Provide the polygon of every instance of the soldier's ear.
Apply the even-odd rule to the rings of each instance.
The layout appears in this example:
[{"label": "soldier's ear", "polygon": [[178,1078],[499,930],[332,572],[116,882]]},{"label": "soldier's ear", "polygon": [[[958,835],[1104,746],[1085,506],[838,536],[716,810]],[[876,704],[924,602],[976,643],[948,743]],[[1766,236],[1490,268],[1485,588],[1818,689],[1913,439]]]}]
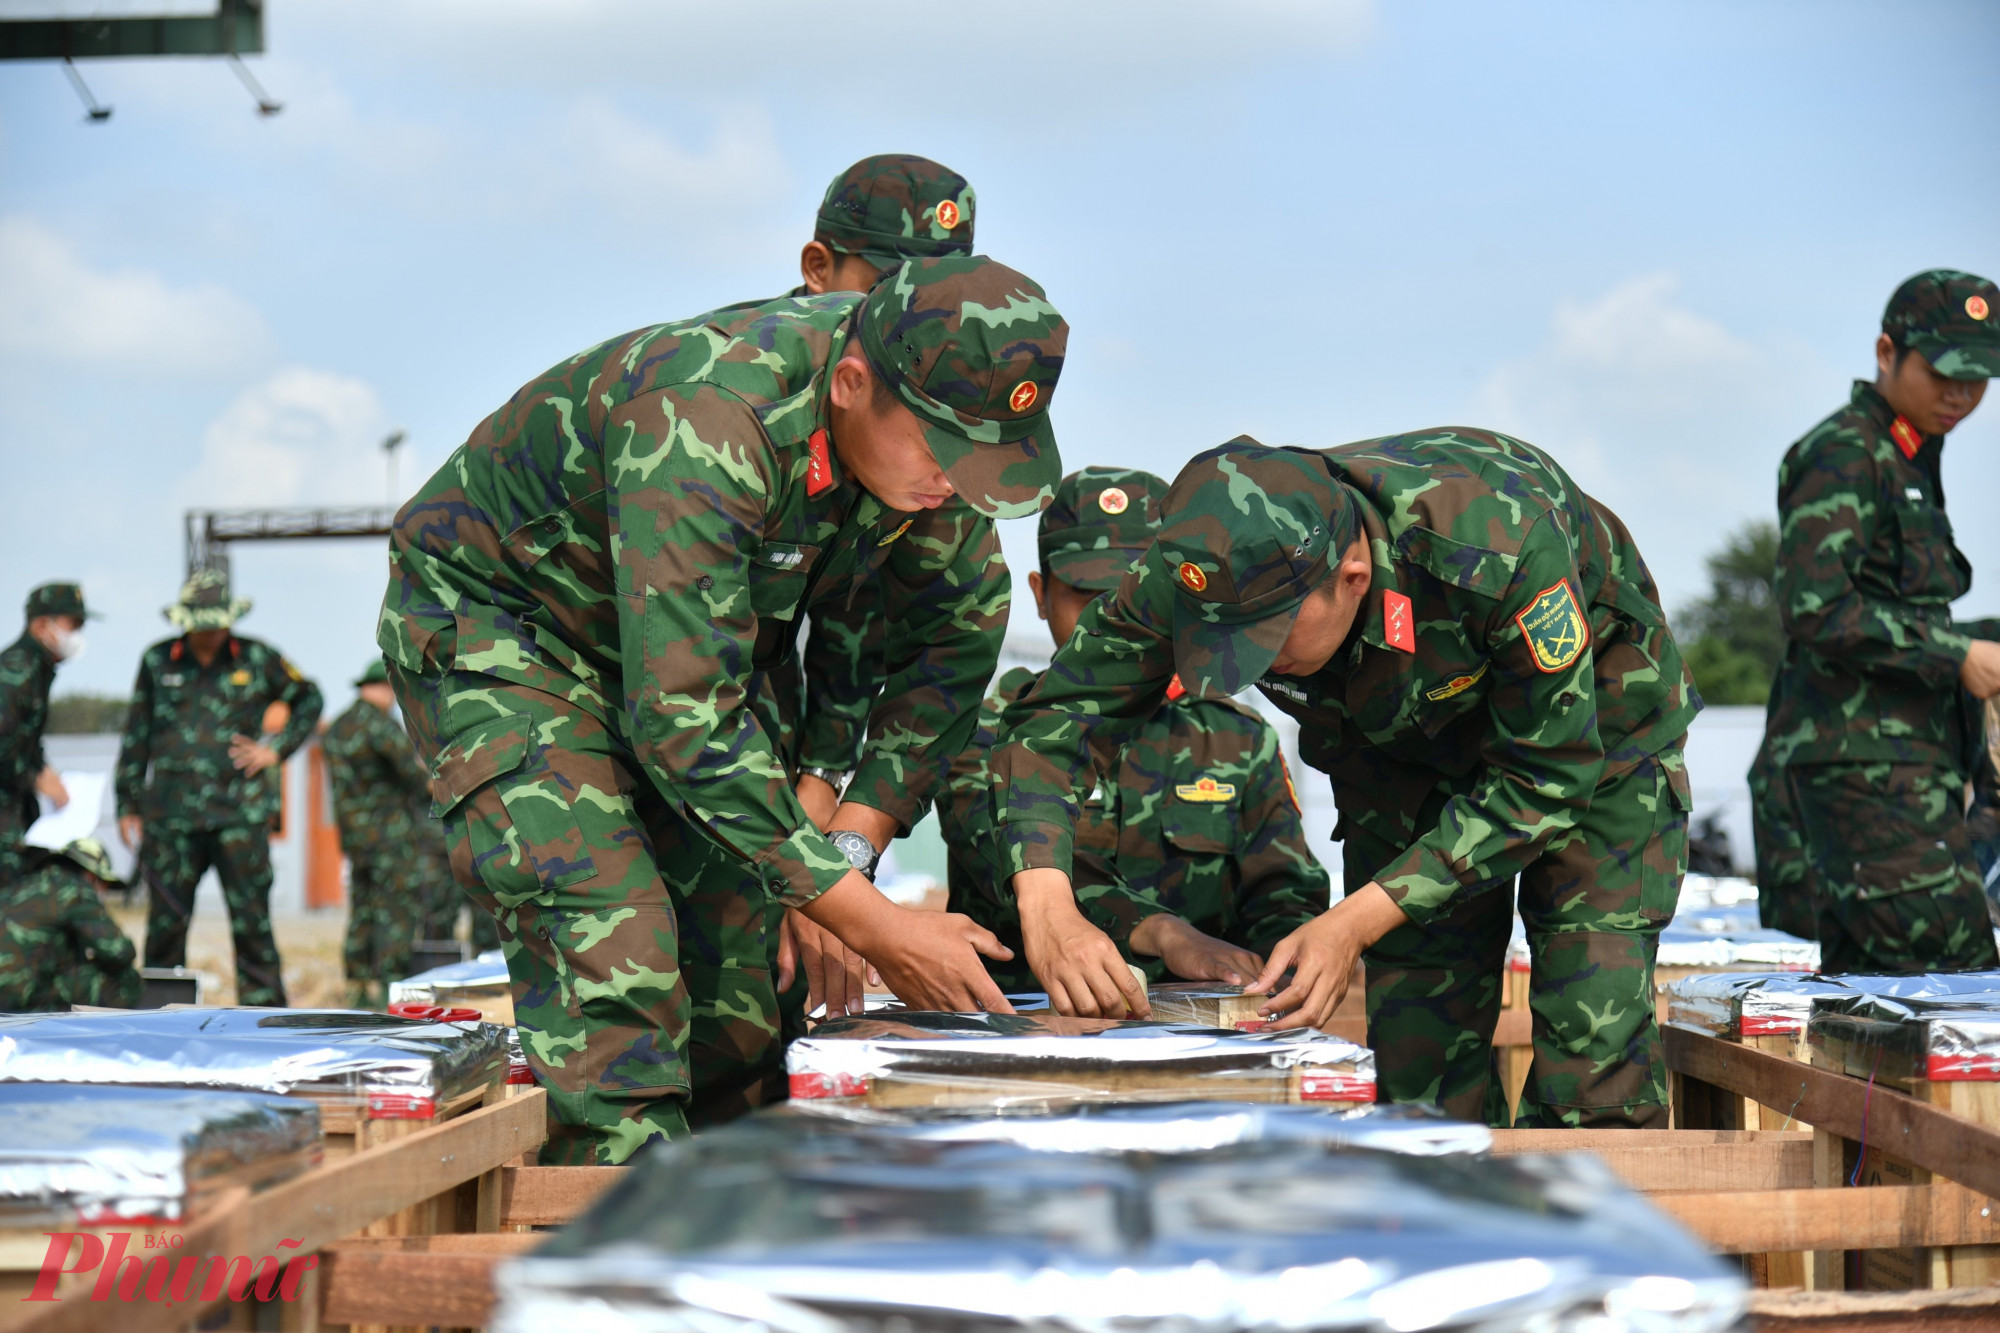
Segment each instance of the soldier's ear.
[{"label": "soldier's ear", "polygon": [[1039,618],[1044,621],[1048,620],[1047,591],[1043,578],[1038,570],[1032,570],[1027,573],[1027,580],[1036,604]]},{"label": "soldier's ear", "polygon": [[801,250],[800,269],[803,284],[811,294],[818,295],[830,290],[835,261],[832,250],[822,241],[815,239],[807,243]]},{"label": "soldier's ear", "polygon": [[874,390],[874,374],[858,353],[849,352],[829,369],[829,398],[833,406],[844,411],[860,409],[870,403]]}]

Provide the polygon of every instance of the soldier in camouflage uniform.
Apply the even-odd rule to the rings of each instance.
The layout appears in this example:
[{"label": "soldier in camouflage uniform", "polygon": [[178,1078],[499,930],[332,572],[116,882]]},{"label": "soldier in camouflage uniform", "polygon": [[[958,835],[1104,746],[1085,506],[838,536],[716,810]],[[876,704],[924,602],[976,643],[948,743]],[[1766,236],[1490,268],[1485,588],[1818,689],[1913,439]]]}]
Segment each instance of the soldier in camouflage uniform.
[{"label": "soldier in camouflage uniform", "polygon": [[[1225,697],[1190,695],[1170,681],[1164,703],[1110,754],[1092,754],[1095,782],[1079,811],[1073,875],[1078,905],[1150,979],[1248,982],[1262,970],[1264,952],[1329,906],[1329,877],[1306,845],[1301,818],[1275,730],[1256,712]],[[1152,473],[1095,466],[1067,476],[1041,519],[1038,540],[1041,568],[1029,576],[1039,610],[1060,648],[1091,601],[1115,587],[1151,544],[1167,484]],[[964,912],[996,934],[1017,955],[1012,962],[987,965],[999,986],[1014,992],[1037,988],[1022,954],[1019,917],[1008,885],[1007,857],[998,838],[990,761],[1002,710],[1033,686],[1039,675],[1020,667],[1004,675],[983,706],[974,742],[959,755],[937,813],[949,855],[950,910]]]},{"label": "soldier in camouflage uniform", "polygon": [[406,731],[389,713],[395,699],[382,662],[378,657],[355,682],[359,697],[329,727],[320,741],[328,763],[341,846],[349,862],[347,937],[344,952],[345,974],[361,1005],[381,1004],[387,982],[410,975],[412,943],[426,926],[425,913],[431,888],[423,878],[432,863],[425,855],[426,835],[430,832],[428,774],[417,762]]},{"label": "soldier in camouflage uniform", "polygon": [[1490,1054],[1516,881],[1532,953],[1533,1065],[1516,1122],[1528,1126],[1665,1126],[1666,1090],[1651,987],[1657,933],[1674,911],[1687,853],[1688,782],[1681,756],[1685,731],[1699,704],[1646,570],[1626,528],[1536,448],[1487,431],[1449,428],[1314,451],[1270,449],[1244,438],[1195,458],[1169,492],[1161,536],[1115,594],[1093,604],[1038,686],[1005,713],[1008,741],[996,763],[1028,959],[1054,1000],[1082,1013],[1119,1002],[1122,964],[1071,905],[1066,873],[1092,733],[1153,712],[1176,674],[1191,692],[1228,695],[1254,684],[1300,721],[1303,759],[1332,775],[1344,840],[1345,899],[1275,947],[1255,987],[1265,989],[1296,965],[1295,980],[1261,1007],[1293,1026],[1326,1021],[1365,949],[1370,1030],[1384,1100],[1437,1103],[1459,1117],[1506,1115]]},{"label": "soldier in camouflage uniform", "polygon": [[[211,865],[217,872],[231,921],[238,1004],[283,1006],[286,1001],[269,914],[271,825],[281,811],[280,766],[312,733],[323,707],[320,690],[268,644],[235,635],[231,627],[250,607],[248,598],[231,598],[226,575],[204,570],[191,577],[164,616],[184,632],[147,648],[139,666],[116,768],[115,784],[121,836],[138,851],[138,874],[149,892],[144,964],[151,967],[183,966],[196,887]],[[265,711],[274,703],[286,704],[289,718],[275,737],[261,737]]]},{"label": "soldier in camouflage uniform", "polygon": [[881,581],[887,684],[870,718],[871,747],[847,794],[886,826],[908,825],[970,735],[1003,631],[1008,584],[991,518],[1039,511],[1061,473],[1047,415],[1068,328],[1032,281],[981,256],[909,261],[868,293],[792,299],[642,329],[581,353],[534,380],[482,425],[398,516],[380,641],[445,820],[455,876],[501,920],[524,1047],[555,1117],[543,1162],[618,1163],[649,1138],[679,1134],[702,1069],[684,1056],[693,1006],[734,1005],[726,1056],[740,1067],[775,1068],[777,1023],[762,926],[768,905],[748,880],[731,901],[690,903],[681,868],[713,843],[759,872],[759,882],[868,959],[903,996],[927,1008],[1006,1007],[976,958],[1006,952],[964,917],[902,911],[875,891],[858,868],[887,837],[836,841],[808,820],[752,698],[765,670],[790,652],[802,608]]},{"label": "soldier in camouflage uniform", "polygon": [[83,649],[82,629],[87,613],[79,584],[51,583],[33,588],[26,601],[26,625],[20,638],[0,652],[0,887],[24,870],[22,838],[39,815],[38,794],[49,798],[59,810],[69,799],[57,772],[46,763],[42,745],[50,691],[59,662],[76,657]]},{"label": "soldier in camouflage uniform", "polygon": [[0,1012],[63,1012],[77,1004],[121,1008],[136,1007],[141,997],[141,979],[134,966],[135,950],[101,903],[99,891],[117,879],[103,846],[93,839],[78,839],[58,853],[31,846],[24,851],[25,873],[11,884],[0,885]]},{"label": "soldier in camouflage uniform", "polygon": [[2000,364],[2000,289],[1984,278],[1936,269],[1909,279],[1891,296],[1877,345],[1878,377],[1854,384],[1850,402],[1790,448],[1779,469],[1780,544],[1775,591],[1789,641],[1768,705],[1764,757],[1785,784],[1776,819],[1793,821],[1806,852],[1824,971],[1906,974],[2000,966],[1965,818],[1964,792],[1980,751],[1979,701],[2000,693],[2000,621],[1952,622],[1949,606],[1971,586],[1971,566],[1954,543],[1940,479],[1944,436],[1973,410]]}]

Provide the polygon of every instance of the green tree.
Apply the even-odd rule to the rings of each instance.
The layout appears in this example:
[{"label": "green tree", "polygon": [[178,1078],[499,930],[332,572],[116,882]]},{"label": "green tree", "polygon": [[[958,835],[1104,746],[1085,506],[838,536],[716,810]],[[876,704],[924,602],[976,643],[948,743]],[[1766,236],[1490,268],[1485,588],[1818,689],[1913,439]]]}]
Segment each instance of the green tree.
[{"label": "green tree", "polygon": [[1703,699],[1712,704],[1762,704],[1767,701],[1773,677],[1783,657],[1785,638],[1773,591],[1778,535],[1776,525],[1768,520],[1753,520],[1729,535],[1722,548],[1705,560],[1712,588],[1708,596],[1685,609],[1676,632]]},{"label": "green tree", "polygon": [[84,693],[72,693],[51,697],[49,704],[49,714],[46,730],[49,734],[117,733],[122,730],[129,702],[127,698]]}]

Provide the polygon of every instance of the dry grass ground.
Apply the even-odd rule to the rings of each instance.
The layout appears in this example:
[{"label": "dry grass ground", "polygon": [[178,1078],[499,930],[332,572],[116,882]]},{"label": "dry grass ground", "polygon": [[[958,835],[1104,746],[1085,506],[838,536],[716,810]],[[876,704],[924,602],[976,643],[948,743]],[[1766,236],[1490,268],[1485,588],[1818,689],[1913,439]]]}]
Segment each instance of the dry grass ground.
[{"label": "dry grass ground", "polygon": [[[344,909],[276,919],[274,928],[288,1000],[293,1006],[308,1008],[345,1007],[349,1001],[340,957],[347,923]],[[204,975],[204,1003],[228,1005],[236,1002],[233,953],[226,914],[198,911],[189,933],[187,966]],[[112,906],[112,913],[125,933],[142,947],[144,908]]]}]

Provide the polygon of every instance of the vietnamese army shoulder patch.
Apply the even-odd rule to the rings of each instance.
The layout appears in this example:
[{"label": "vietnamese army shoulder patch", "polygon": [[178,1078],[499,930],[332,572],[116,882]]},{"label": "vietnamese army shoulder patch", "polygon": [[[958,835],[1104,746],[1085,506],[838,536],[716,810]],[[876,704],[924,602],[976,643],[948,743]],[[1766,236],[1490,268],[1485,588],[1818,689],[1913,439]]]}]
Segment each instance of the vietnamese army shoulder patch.
[{"label": "vietnamese army shoulder patch", "polygon": [[1199,803],[1218,803],[1232,800],[1236,795],[1235,784],[1221,783],[1212,777],[1204,776],[1191,784],[1178,784],[1175,789],[1176,794],[1181,800]]},{"label": "vietnamese army shoulder patch", "polygon": [[1532,603],[1513,618],[1521,630],[1536,669],[1544,673],[1552,673],[1565,669],[1575,662],[1589,642],[1589,626],[1581,612],[1568,581],[1564,579],[1537,594]]}]

